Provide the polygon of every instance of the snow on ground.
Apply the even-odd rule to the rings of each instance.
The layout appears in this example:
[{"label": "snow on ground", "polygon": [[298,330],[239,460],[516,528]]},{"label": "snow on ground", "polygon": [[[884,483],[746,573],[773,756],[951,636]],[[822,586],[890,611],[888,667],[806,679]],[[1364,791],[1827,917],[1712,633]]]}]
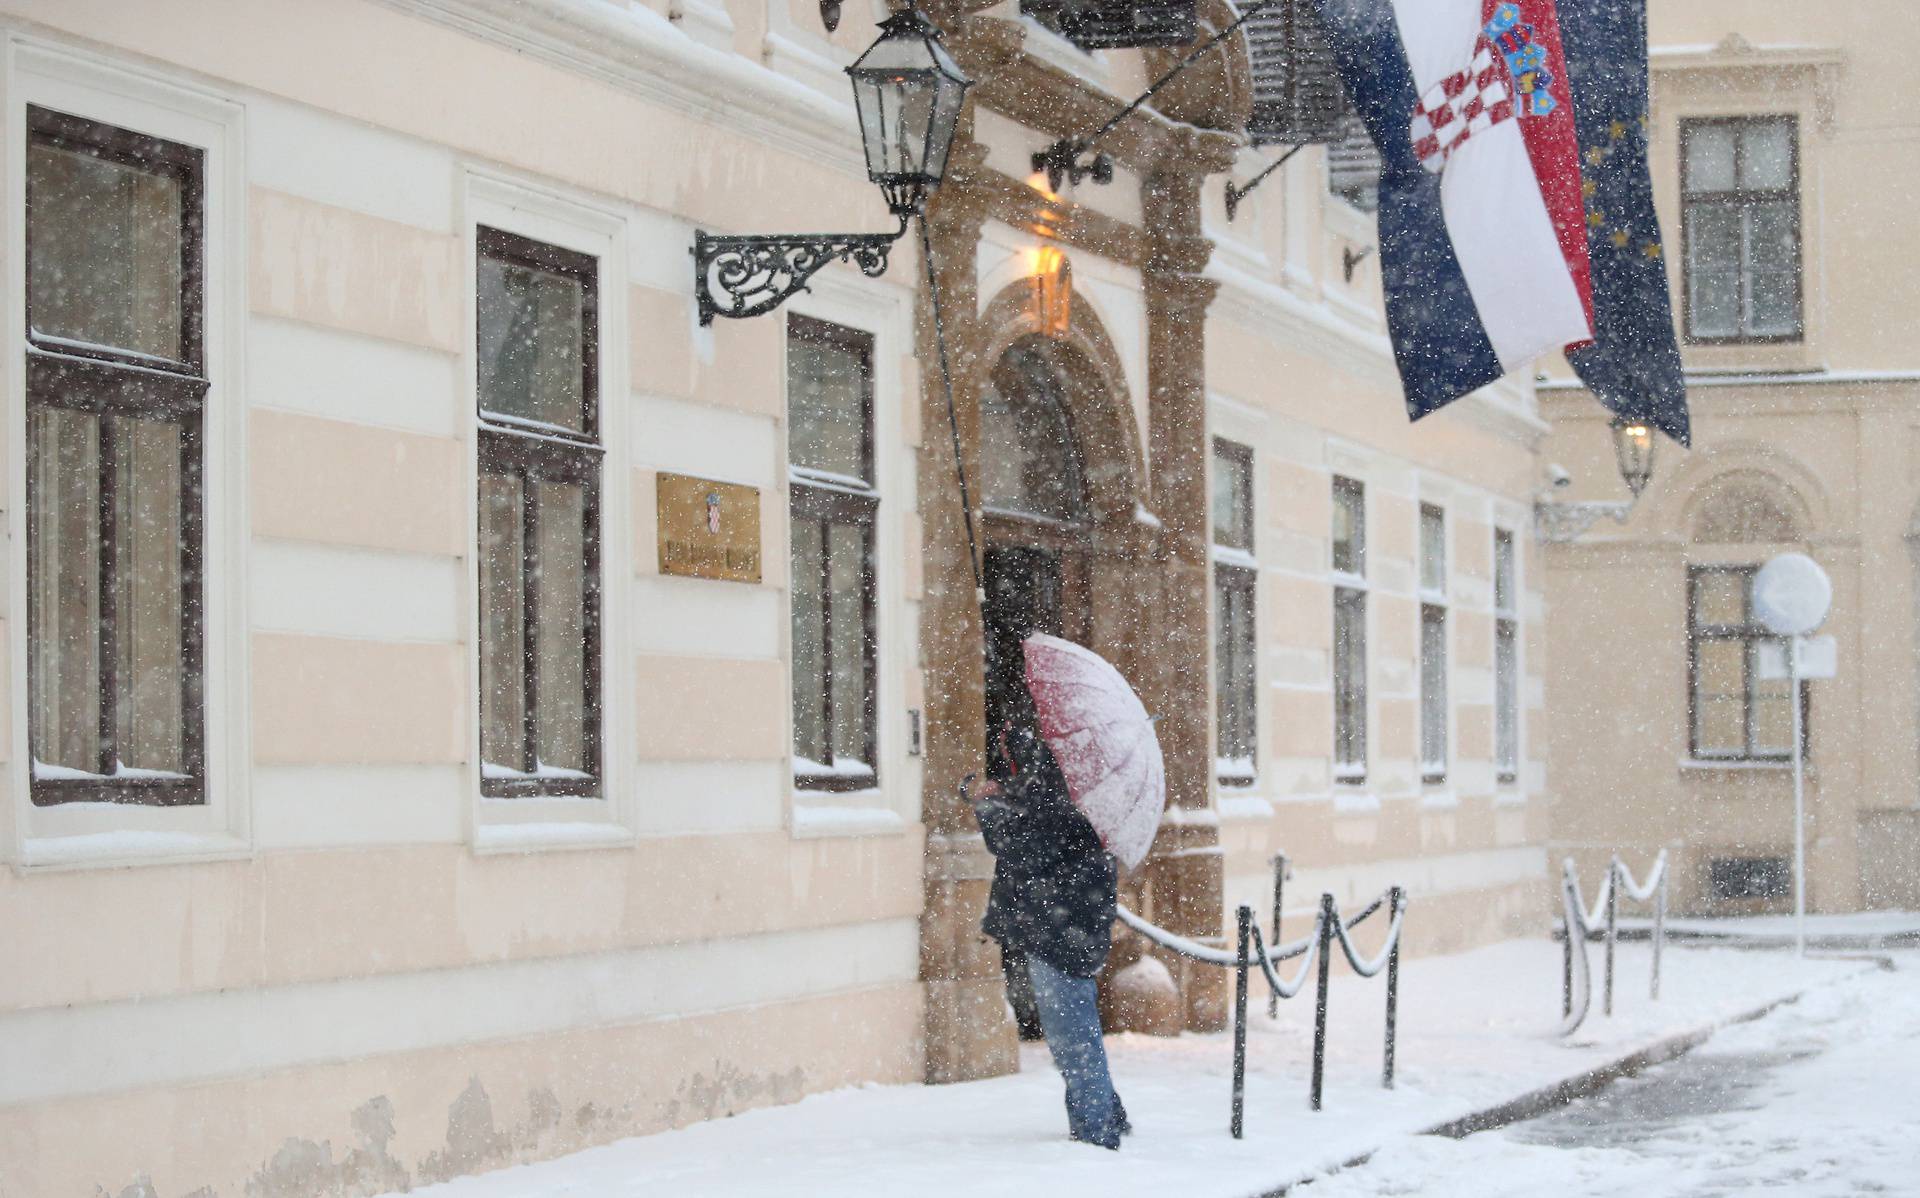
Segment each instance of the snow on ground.
[{"label": "snow on ground", "polygon": [[1019,1075],[951,1086],[868,1086],[813,1096],[790,1106],[765,1109],[413,1191],[429,1198],[614,1198],[666,1194],[735,1198],[862,1193],[938,1195],[1044,1194],[1051,1198],[1181,1194],[1183,1198],[1245,1198],[1315,1174],[1436,1124],[1484,1109],[1617,1059],[1670,1034],[1706,1027],[1794,993],[1873,968],[1858,961],[1800,961],[1784,954],[1668,946],[1661,1002],[1646,998],[1650,951],[1645,944],[1622,945],[1615,1018],[1594,1016],[1569,1043],[1551,1035],[1559,1017],[1560,948],[1545,939],[1508,942],[1453,956],[1410,960],[1402,966],[1398,1087],[1380,1088],[1382,983],[1335,975],[1325,1111],[1308,1110],[1307,1087],[1312,1028],[1312,987],[1268,1022],[1263,995],[1252,1003],[1245,1140],[1228,1137],[1231,1040],[1226,1035],[1109,1038],[1116,1080],[1137,1131],[1116,1154],[1066,1139],[1060,1084],[1040,1046],[1027,1047]]},{"label": "snow on ground", "polygon": [[1920,991],[1914,986],[1920,955],[1902,953],[1899,972],[1869,972],[1817,990],[1760,1020],[1724,1030],[1697,1051],[1539,1120],[1457,1141],[1425,1136],[1397,1140],[1365,1165],[1295,1189],[1290,1198],[1371,1198],[1417,1194],[1425,1198],[1529,1198],[1550,1192],[1558,1198],[1703,1198],[1770,1190],[1800,1197],[1919,1193],[1920,1138]]}]

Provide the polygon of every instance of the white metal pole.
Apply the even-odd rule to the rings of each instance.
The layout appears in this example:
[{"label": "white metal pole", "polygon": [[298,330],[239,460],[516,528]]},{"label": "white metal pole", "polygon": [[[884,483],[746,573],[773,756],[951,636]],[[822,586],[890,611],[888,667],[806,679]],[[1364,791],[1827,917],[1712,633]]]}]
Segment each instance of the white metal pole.
[{"label": "white metal pole", "polygon": [[1788,637],[1786,647],[1787,671],[1790,688],[1794,805],[1794,880],[1796,953],[1804,958],[1805,952],[1806,881],[1805,866],[1804,794],[1804,752],[1801,705],[1800,654],[1800,636]]}]

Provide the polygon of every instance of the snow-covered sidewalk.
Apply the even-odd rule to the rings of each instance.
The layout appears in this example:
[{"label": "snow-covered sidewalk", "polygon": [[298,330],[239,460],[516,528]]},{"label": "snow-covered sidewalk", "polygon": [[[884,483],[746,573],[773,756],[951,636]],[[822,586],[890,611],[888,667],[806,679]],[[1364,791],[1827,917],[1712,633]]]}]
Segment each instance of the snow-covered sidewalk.
[{"label": "snow-covered sidewalk", "polygon": [[870,1086],[814,1096],[803,1101],[414,1191],[435,1198],[621,1198],[668,1194],[734,1198],[845,1194],[1044,1194],[1051,1198],[1178,1193],[1184,1198],[1239,1198],[1268,1192],[1419,1133],[1573,1078],[1678,1035],[1695,1032],[1873,966],[1858,961],[1798,960],[1786,954],[1668,946],[1660,1003],[1647,998],[1648,945],[1621,945],[1614,1018],[1598,1013],[1568,1042],[1552,1035],[1559,1016],[1560,948],[1545,939],[1508,942],[1453,956],[1410,960],[1402,964],[1397,1088],[1379,1086],[1384,986],[1337,973],[1332,993],[1325,1111],[1309,1111],[1307,1094],[1312,1028],[1311,986],[1269,1022],[1259,984],[1251,1017],[1245,1140],[1228,1137],[1231,1039],[1226,1035],[1110,1038],[1115,1077],[1137,1131],[1117,1154],[1067,1141],[1060,1084],[1041,1047],[1027,1048],[1020,1075],[950,1086]]}]

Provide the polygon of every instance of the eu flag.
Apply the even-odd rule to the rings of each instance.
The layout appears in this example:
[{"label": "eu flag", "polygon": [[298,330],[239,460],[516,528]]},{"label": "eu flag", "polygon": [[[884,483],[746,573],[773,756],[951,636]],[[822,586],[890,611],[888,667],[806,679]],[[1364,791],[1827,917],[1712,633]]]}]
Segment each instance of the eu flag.
[{"label": "eu flag", "polygon": [[1585,203],[1595,331],[1594,343],[1567,353],[1574,370],[1597,397],[1618,415],[1647,421],[1683,446],[1689,443],[1689,419],[1681,361],[1675,338],[1664,258],[1666,252],[1654,207],[1647,152],[1648,96],[1646,0],[1561,0],[1558,11],[1565,59],[1570,78]]}]

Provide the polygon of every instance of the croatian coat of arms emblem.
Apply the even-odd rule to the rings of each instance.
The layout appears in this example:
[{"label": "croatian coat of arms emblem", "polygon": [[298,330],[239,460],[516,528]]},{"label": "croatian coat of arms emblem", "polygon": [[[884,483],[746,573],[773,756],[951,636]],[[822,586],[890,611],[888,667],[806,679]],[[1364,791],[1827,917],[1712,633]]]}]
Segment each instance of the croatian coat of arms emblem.
[{"label": "croatian coat of arms emblem", "polygon": [[1550,90],[1555,78],[1547,67],[1547,52],[1535,39],[1533,25],[1521,21],[1520,5],[1504,3],[1497,5],[1477,39],[1469,66],[1435,83],[1417,100],[1409,130],[1416,154],[1427,171],[1438,173],[1454,150],[1474,134],[1513,117],[1544,117],[1558,106]]}]

